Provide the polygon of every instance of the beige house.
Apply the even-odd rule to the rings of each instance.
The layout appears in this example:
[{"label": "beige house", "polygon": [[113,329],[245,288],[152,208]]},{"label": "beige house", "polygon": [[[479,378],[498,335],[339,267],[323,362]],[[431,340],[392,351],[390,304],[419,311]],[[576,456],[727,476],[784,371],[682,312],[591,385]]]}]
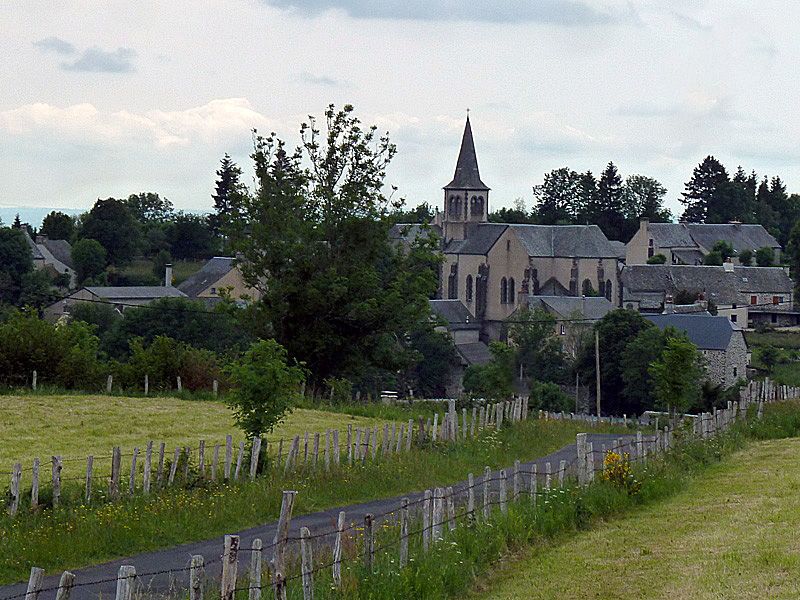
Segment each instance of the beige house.
[{"label": "beige house", "polygon": [[46,319],[52,321],[56,321],[62,317],[69,317],[72,308],[76,305],[82,303],[105,303],[112,306],[121,313],[127,308],[147,305],[156,300],[167,298],[187,297],[184,293],[176,288],[169,286],[88,286],[79,289],[68,296],[44,308],[43,312]]},{"label": "beige house", "polygon": [[500,324],[516,310],[529,295],[567,296],[600,295],[610,300],[618,297],[617,280],[618,252],[596,225],[571,225],[561,226],[488,223],[488,196],[490,190],[480,178],[470,123],[468,118],[453,179],[444,189],[444,212],[439,219],[442,228],[444,260],[439,292],[442,299],[460,300],[483,325],[483,338],[496,339],[500,336]]},{"label": "beige house", "polygon": [[[728,223],[724,224],[674,223],[650,223],[648,219],[642,219],[638,230],[626,246],[625,261],[627,265],[637,265],[646,264],[648,259],[659,254],[665,256],[667,264],[701,265],[705,257],[719,240],[729,242],[737,255],[744,250],[749,250],[754,253],[761,248],[769,247],[774,250],[776,263],[780,261],[781,248],[776,239],[760,224]],[[736,256],[732,259],[738,264]]]},{"label": "beige house", "polygon": [[190,298],[202,300],[212,304],[219,301],[225,296],[238,301],[251,301],[260,299],[260,292],[246,284],[240,270],[236,265],[235,258],[227,257],[213,257],[202,268],[176,287]]}]

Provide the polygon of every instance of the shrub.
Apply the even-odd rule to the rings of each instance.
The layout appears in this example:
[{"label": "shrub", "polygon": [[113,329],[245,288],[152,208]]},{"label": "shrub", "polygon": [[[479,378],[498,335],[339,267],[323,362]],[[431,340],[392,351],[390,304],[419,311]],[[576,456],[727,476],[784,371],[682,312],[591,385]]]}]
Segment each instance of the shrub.
[{"label": "shrub", "polygon": [[339,378],[329,377],[324,380],[324,384],[331,404],[346,404],[350,402],[352,398],[353,388],[352,382],[345,378]]},{"label": "shrub", "polygon": [[667,260],[666,256],[660,253],[648,258],[647,263],[653,265],[665,264]]},{"label": "shrub", "polygon": [[574,399],[569,396],[556,384],[549,382],[538,382],[534,381],[531,386],[529,405],[532,410],[542,410],[556,412],[570,412],[574,404]]}]

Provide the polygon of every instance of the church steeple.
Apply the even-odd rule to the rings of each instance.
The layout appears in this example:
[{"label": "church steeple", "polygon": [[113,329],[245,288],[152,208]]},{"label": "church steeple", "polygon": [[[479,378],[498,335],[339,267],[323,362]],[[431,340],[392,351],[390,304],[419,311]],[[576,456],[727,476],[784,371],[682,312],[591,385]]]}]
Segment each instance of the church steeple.
[{"label": "church steeple", "polygon": [[470,120],[468,114],[466,122],[453,180],[444,187],[444,217],[443,222],[445,240],[458,239],[464,239],[474,227],[470,224],[488,222],[488,193],[490,188],[483,183],[480,176]]}]

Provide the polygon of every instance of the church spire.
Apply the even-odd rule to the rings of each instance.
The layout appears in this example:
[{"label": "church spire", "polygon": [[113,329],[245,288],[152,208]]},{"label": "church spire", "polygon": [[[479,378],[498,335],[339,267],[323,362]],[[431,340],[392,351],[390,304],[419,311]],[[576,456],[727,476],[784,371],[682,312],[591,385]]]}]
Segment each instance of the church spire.
[{"label": "church spire", "polygon": [[480,179],[476,153],[469,116],[468,114],[464,131],[459,155],[453,179],[444,189],[465,189],[479,191],[485,191],[490,190]]}]

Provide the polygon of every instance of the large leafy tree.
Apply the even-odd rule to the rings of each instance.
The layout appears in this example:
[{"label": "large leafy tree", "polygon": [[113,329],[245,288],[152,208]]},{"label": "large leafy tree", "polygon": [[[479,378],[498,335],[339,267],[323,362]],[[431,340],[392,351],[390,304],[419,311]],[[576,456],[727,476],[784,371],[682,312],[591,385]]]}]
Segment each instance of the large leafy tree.
[{"label": "large leafy tree", "polygon": [[34,269],[31,250],[21,229],[13,228],[0,228],[0,301],[14,304],[19,301],[23,286],[23,277]]},{"label": "large leafy tree", "polygon": [[74,231],[74,218],[60,211],[51,211],[43,220],[40,233],[53,240],[70,240]]},{"label": "large leafy tree", "polygon": [[159,197],[159,194],[151,192],[142,192],[142,193],[130,195],[124,202],[135,218],[142,224],[148,225],[167,222],[173,217],[173,205],[168,199]]},{"label": "large leafy tree", "polygon": [[670,222],[671,214],[669,210],[665,208],[664,203],[667,190],[660,182],[653,178],[642,175],[631,175],[626,178],[623,190],[623,211],[626,221],[626,229],[622,240],[627,240],[636,232],[640,218],[647,218],[651,222]]},{"label": "large leafy tree", "polygon": [[349,104],[338,110],[331,105],[325,112],[324,130],[312,116],[301,128],[302,145],[291,153],[276,136],[257,137],[253,154],[257,187],[252,193],[240,194],[235,207],[237,217],[230,226],[236,249],[242,253],[241,267],[248,283],[262,292],[261,305],[278,341],[287,348],[290,356],[307,364],[317,385],[329,376],[348,377],[354,382],[375,381],[376,372],[393,373],[408,366],[408,347],[401,339],[429,314],[427,301],[437,288],[434,253],[437,243],[435,236],[415,242],[407,253],[391,244],[388,237],[392,209],[398,209],[383,192],[385,169],[397,151],[386,135],[378,135],[375,126],[364,128]]},{"label": "large leafy tree", "polygon": [[87,279],[96,277],[102,273],[107,265],[107,254],[105,249],[97,240],[91,239],[80,239],[74,246],[71,253],[76,270],[76,280],[79,285],[83,283]]},{"label": "large leafy tree", "polygon": [[141,236],[141,228],[126,201],[110,198],[103,200],[98,200],[90,211],[83,218],[79,238],[97,240],[106,250],[108,259],[111,264],[118,265],[124,264],[132,259],[139,248]]},{"label": "large leafy tree", "polygon": [[676,410],[680,412],[685,412],[699,402],[701,394],[701,381],[703,374],[702,358],[696,346],[689,341],[685,334],[673,330],[666,332],[666,343],[660,358],[650,365],[649,372],[653,381],[656,407],[665,410]]},{"label": "large leafy tree", "polygon": [[564,167],[545,174],[543,183],[533,187],[536,204],[534,211],[538,223],[549,225],[570,223],[574,221],[579,191],[580,178],[579,174],[566,167]]},{"label": "large leafy tree", "polygon": [[179,212],[166,227],[166,237],[169,243],[172,257],[183,259],[200,259],[210,257],[214,252],[214,237],[211,227],[205,218],[194,214]]},{"label": "large leafy tree", "polygon": [[625,399],[637,414],[654,407],[653,384],[650,368],[651,363],[660,359],[665,347],[666,339],[665,334],[657,326],[643,328],[627,345],[624,349],[621,356],[621,366],[622,380],[624,384],[623,393]]},{"label": "large leafy tree", "polygon": [[508,334],[516,350],[516,368],[522,367],[523,375],[530,379],[547,382],[563,383],[567,376],[566,357],[561,343],[558,339],[555,332],[556,320],[550,313],[540,309],[530,310],[526,308],[516,312],[508,324]]}]

